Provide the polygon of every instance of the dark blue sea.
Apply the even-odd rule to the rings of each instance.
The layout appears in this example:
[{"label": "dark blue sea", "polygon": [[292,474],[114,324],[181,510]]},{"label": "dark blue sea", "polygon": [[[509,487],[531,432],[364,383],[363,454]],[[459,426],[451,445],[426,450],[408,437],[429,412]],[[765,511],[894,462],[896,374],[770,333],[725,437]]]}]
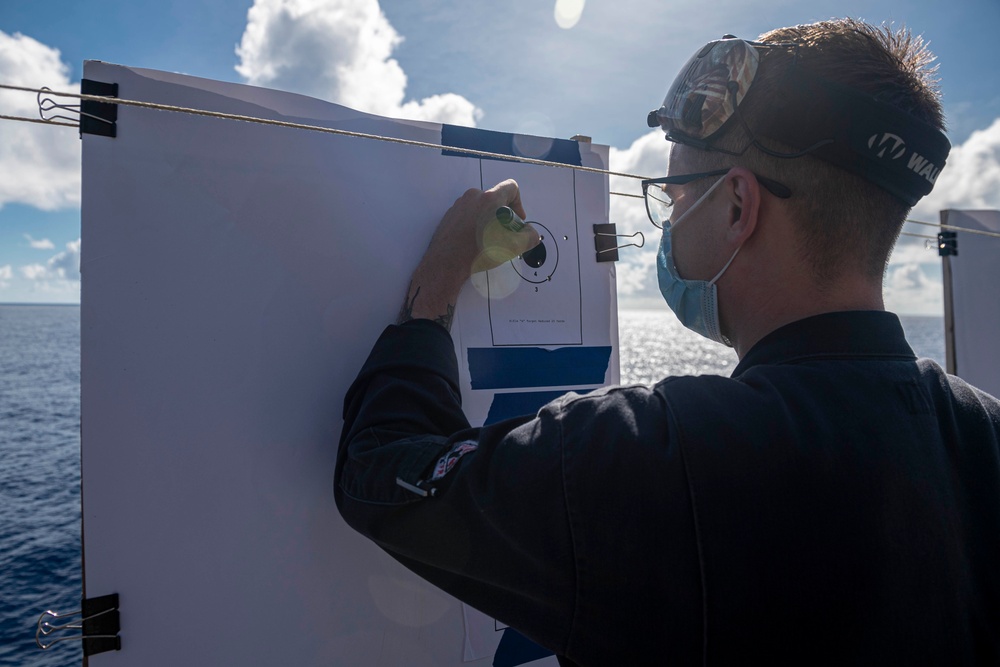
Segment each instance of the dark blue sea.
[{"label": "dark blue sea", "polygon": [[79,353],[80,309],[76,306],[0,306],[0,665],[26,666],[80,665],[83,656],[79,644],[67,643],[44,652],[35,647],[34,630],[38,616],[48,608],[71,611],[79,608],[81,593],[80,474],[80,372]]},{"label": "dark blue sea", "polygon": [[[0,566],[0,665],[50,667],[81,664],[82,652],[78,642],[66,642],[43,652],[35,646],[35,623],[45,609],[68,611],[79,609],[81,593],[80,476],[80,374],[79,353],[80,309],[76,306],[0,305]],[[737,362],[734,354],[683,329],[667,311],[622,311],[620,317],[622,383],[651,382],[670,374],[729,374]],[[903,317],[903,326],[916,353],[944,364],[943,322],[941,317]]]}]

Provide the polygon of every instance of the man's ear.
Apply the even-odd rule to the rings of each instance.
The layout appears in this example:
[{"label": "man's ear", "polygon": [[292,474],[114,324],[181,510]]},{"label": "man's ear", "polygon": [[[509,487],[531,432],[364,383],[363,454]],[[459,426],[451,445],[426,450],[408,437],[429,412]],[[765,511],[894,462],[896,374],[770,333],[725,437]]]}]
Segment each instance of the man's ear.
[{"label": "man's ear", "polygon": [[725,194],[730,198],[730,209],[729,225],[727,234],[729,241],[741,245],[755,232],[761,201],[761,187],[755,175],[745,167],[734,167],[726,176]]}]

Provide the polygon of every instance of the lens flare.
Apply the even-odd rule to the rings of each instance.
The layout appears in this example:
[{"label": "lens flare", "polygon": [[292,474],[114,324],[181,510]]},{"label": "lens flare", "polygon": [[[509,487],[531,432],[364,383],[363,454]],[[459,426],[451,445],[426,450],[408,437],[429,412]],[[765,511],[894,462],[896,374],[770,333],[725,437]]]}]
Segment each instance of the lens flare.
[{"label": "lens flare", "polygon": [[554,17],[556,22],[559,27],[567,30],[573,28],[580,20],[586,0],[557,0],[554,9]]}]

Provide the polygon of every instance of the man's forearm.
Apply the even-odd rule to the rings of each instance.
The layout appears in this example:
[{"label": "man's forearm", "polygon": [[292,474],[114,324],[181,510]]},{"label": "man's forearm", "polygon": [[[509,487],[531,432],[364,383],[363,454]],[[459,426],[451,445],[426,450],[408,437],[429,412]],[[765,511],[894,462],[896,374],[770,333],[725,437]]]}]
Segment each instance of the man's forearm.
[{"label": "man's forearm", "polygon": [[453,319],[458,296],[462,283],[442,272],[427,271],[422,264],[414,274],[407,289],[407,293],[395,324],[401,324],[416,319],[428,319],[437,323],[450,331]]}]

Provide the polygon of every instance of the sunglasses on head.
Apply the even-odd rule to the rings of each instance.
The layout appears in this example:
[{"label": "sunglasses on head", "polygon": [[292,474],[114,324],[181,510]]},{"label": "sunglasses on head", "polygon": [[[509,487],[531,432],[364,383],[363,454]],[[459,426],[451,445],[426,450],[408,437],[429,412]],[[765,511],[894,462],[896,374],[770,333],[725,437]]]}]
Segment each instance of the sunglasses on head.
[{"label": "sunglasses on head", "polygon": [[[752,146],[773,157],[793,158],[809,154],[865,178],[911,205],[931,191],[950,150],[950,142],[940,130],[893,106],[855,88],[811,74],[799,62],[799,48],[796,44],[751,42],[728,35],[704,46],[688,60],[670,87],[662,105],[647,115],[647,125],[662,128],[668,140],[701,149],[741,155]],[[741,105],[751,92],[761,69],[761,56],[769,49],[784,49],[793,52],[777,83],[780,93],[761,118],[753,119],[753,130],[740,112]],[[715,144],[735,118],[749,137],[746,145],[739,150],[723,149]],[[791,152],[779,152],[759,142],[758,135],[795,149]]]}]

